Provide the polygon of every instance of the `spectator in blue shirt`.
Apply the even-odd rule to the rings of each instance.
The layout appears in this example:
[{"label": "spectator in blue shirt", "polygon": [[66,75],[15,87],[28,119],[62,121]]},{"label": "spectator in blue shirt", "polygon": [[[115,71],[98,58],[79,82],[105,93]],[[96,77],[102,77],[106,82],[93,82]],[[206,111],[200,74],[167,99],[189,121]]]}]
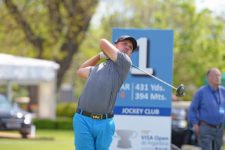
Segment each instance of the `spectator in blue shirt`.
[{"label": "spectator in blue shirt", "polygon": [[203,150],[220,150],[222,146],[224,129],[223,130],[224,125],[225,105],[225,87],[224,87],[220,85],[221,81],[221,73],[219,69],[217,68],[211,68],[207,73],[208,85],[207,85],[200,87],[194,96],[191,104],[189,109],[188,116],[189,123],[192,125],[196,136],[198,140],[198,144],[202,149]]}]

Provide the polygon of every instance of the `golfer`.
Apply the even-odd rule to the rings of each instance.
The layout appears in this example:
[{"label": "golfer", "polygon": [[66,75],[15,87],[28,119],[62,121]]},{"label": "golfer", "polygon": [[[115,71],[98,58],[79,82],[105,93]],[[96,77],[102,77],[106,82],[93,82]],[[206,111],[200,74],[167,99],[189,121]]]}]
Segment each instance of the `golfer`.
[{"label": "golfer", "polygon": [[[113,110],[115,103],[117,94],[128,74],[132,63],[130,57],[133,51],[137,48],[137,44],[136,40],[132,37],[127,35],[123,35],[116,40],[114,44],[105,39],[100,39],[100,46],[101,52],[97,55],[92,57],[86,61],[81,65],[77,71],[77,75],[83,78],[87,79],[86,84],[81,95],[79,99],[78,106],[77,110],[73,118],[73,124],[75,140],[75,144],[76,150],[108,150],[112,141],[115,129],[113,118]],[[106,61],[99,64],[98,63],[102,58],[106,58]]]}]

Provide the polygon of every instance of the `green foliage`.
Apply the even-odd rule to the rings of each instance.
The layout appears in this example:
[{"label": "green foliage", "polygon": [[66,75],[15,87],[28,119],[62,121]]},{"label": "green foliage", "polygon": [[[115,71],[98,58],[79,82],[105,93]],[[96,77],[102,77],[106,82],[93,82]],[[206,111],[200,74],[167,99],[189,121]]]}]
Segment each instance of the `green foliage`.
[{"label": "green foliage", "polygon": [[0,29],[0,52],[31,57],[56,61],[60,66],[58,73],[57,87],[59,88],[64,79],[64,76],[70,65],[72,61],[73,55],[77,53],[80,46],[86,35],[86,31],[88,30],[91,18],[95,11],[95,9],[98,3],[98,0],[81,0],[51,1],[39,0],[33,1],[22,0],[18,1],[14,0],[6,0],[1,3],[0,7],[1,11],[0,16],[1,20]]},{"label": "green foliage", "polygon": [[67,102],[69,103],[58,103],[56,109],[56,116],[59,117],[71,117],[69,118],[73,117],[73,116],[75,112],[77,107],[77,103]]},{"label": "green foliage", "polygon": [[56,123],[56,129],[73,129],[73,125],[72,127],[73,123],[73,119],[71,118],[66,118],[68,119],[64,118],[63,119],[59,119]]},{"label": "green foliage", "polygon": [[[92,3],[93,7],[87,7],[92,9],[89,11],[80,11],[83,13],[75,13],[78,15],[72,19],[64,5],[59,5],[59,11],[62,18],[61,22],[63,26],[59,28],[60,32],[56,29],[58,24],[54,24],[49,17],[50,16],[46,2],[42,0],[35,1],[19,0],[14,2],[30,24],[35,34],[44,40],[43,47],[43,58],[52,59],[61,62],[66,55],[72,55],[65,51],[60,50],[64,44],[72,40],[76,49],[76,55],[74,55],[72,63],[69,70],[64,78],[64,81],[72,84],[75,88],[76,97],[79,96],[84,86],[85,80],[78,78],[75,74],[77,68],[87,59],[100,51],[98,42],[100,38],[104,38],[111,39],[111,32],[113,27],[127,28],[174,29],[174,53],[173,84],[178,85],[183,82],[187,89],[187,94],[183,99],[190,100],[193,94],[198,87],[203,84],[205,73],[211,67],[219,67],[224,73],[225,69],[224,63],[225,57],[225,36],[224,32],[225,28],[223,16],[215,16],[208,10],[196,11],[195,0],[168,0],[164,1],[160,0],[131,0],[120,0],[121,9],[117,9],[112,13],[105,13],[102,19],[99,27],[89,28],[88,32],[76,33],[78,27],[82,26],[81,18],[86,18],[81,15],[87,15],[88,19],[93,12],[97,4]],[[0,15],[1,20],[0,29],[0,51],[2,52],[27,56],[36,57],[38,53],[26,37],[20,26],[16,22],[8,12],[4,4],[0,5],[1,12]],[[105,10],[112,11],[113,1],[105,3]],[[85,3],[91,2],[81,0],[78,8],[84,8]],[[60,1],[64,3],[69,1]],[[64,69],[68,67],[60,67]]]},{"label": "green foliage", "polygon": [[33,120],[33,124],[35,125],[37,129],[73,129],[72,124],[72,118],[57,118],[56,120],[42,119],[35,119]]},{"label": "green foliage", "polygon": [[151,1],[147,0],[138,1],[140,0],[124,0],[120,2],[125,4],[122,9],[119,9],[111,15],[105,16],[99,29],[101,31],[107,31],[113,27],[128,28],[133,28],[166,29],[170,29],[174,30],[174,62],[173,73],[174,85],[179,85],[182,83],[186,86],[187,92],[184,98],[186,100],[191,100],[193,94],[197,88],[203,84],[205,74],[210,67],[217,67],[224,71],[225,71],[224,60],[225,62],[225,33],[224,35],[225,28],[224,21],[219,17],[214,16],[206,9],[201,11],[197,11],[193,0],[166,0],[168,1],[155,0]]},{"label": "green foliage", "polygon": [[55,121],[54,120],[44,119],[40,120],[42,119],[34,119],[33,122],[34,126],[35,125],[37,129],[55,129],[56,127]]}]

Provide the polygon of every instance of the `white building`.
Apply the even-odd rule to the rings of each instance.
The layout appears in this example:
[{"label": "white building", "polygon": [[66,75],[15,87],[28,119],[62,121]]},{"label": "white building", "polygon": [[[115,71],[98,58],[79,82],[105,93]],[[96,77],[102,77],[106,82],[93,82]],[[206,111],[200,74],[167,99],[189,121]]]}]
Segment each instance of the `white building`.
[{"label": "white building", "polygon": [[0,85],[4,84],[7,85],[7,96],[11,101],[12,97],[12,84],[15,83],[23,85],[37,85],[38,87],[38,107],[37,114],[36,114],[38,118],[46,118],[55,119],[56,93],[56,87],[57,71],[59,68],[59,64],[58,64],[54,62],[45,60],[16,56],[5,54],[0,54]]}]

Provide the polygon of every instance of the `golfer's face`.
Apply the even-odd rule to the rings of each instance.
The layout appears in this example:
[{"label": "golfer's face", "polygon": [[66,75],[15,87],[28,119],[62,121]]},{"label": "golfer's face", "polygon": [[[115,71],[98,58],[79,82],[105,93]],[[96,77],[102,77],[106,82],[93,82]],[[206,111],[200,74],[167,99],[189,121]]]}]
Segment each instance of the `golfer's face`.
[{"label": "golfer's face", "polygon": [[133,48],[132,42],[128,40],[124,40],[119,42],[116,44],[116,46],[120,51],[125,53],[130,56],[131,56]]}]

